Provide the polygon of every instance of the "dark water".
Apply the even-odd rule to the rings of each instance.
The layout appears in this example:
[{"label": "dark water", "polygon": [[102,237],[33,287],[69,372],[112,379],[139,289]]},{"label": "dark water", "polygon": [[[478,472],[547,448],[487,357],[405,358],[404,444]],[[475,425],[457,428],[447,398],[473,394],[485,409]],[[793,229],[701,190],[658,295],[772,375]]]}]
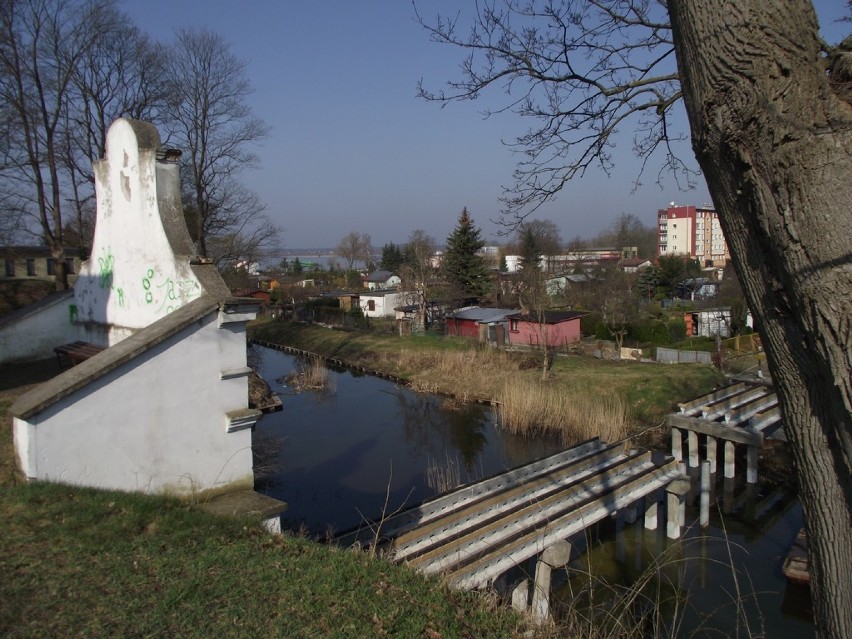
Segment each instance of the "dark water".
[{"label": "dark water", "polygon": [[739,637],[806,638],[815,636],[808,588],[788,584],[781,571],[783,561],[802,523],[801,507],[795,497],[782,490],[761,487],[749,489],[738,485],[723,511],[723,494],[717,495],[719,502],[711,511],[710,526],[702,530],[698,524],[697,503],[690,504],[687,511],[688,527],[680,540],[672,541],[665,538],[665,521],[654,531],[645,530],[640,519],[637,525],[627,526],[618,518],[601,527],[595,527],[571,541],[582,551],[562,576],[554,596],[557,605],[568,606],[573,602],[588,601],[589,583],[594,583],[595,599],[607,610],[612,610],[614,598],[598,585],[601,581],[624,586],[649,578],[648,598],[643,605],[658,611],[668,628],[677,628],[665,636],[690,637]]},{"label": "dark water", "polygon": [[[283,527],[322,535],[331,529],[338,532],[436,495],[426,482],[428,465],[457,466],[461,482],[486,477],[559,450],[556,441],[528,440],[505,433],[495,426],[489,406],[449,407],[442,398],[412,393],[385,380],[344,371],[330,372],[331,391],[295,393],[276,381],[294,370],[298,359],[270,349],[253,347],[255,367],[284,401],[284,411],[264,416],[255,430],[255,446],[268,470],[256,488],[289,504],[282,518]],[[653,596],[643,605],[655,607],[670,628],[679,619],[680,625],[666,636],[728,637],[753,636],[806,638],[814,635],[807,588],[788,585],[781,572],[782,562],[802,523],[802,511],[794,495],[768,486],[733,486],[726,492],[720,484],[709,527],[703,531],[695,522],[676,543],[666,539],[663,516],[657,531],[646,531],[642,525],[624,525],[620,517],[598,525],[571,540],[579,552],[568,572],[555,573],[554,609],[586,600],[591,581],[629,586],[651,572]],[[690,495],[686,521],[697,522],[697,494]],[[611,609],[612,598],[599,586],[592,597]],[[654,564],[662,556],[663,566]]]},{"label": "dark water", "polygon": [[261,451],[262,465],[271,469],[257,485],[258,490],[288,503],[288,510],[283,514],[282,525],[293,530],[302,527],[315,534],[346,529],[434,496],[437,492],[426,484],[427,466],[457,467],[461,483],[486,477],[560,450],[555,440],[526,440],[495,428],[490,407],[475,405],[454,405],[441,398],[411,392],[386,380],[345,371],[330,371],[331,389],[326,392],[293,392],[278,381],[296,368],[297,358],[270,349],[254,346],[258,372],[283,399],[283,411],[264,416],[255,429],[255,449]]}]

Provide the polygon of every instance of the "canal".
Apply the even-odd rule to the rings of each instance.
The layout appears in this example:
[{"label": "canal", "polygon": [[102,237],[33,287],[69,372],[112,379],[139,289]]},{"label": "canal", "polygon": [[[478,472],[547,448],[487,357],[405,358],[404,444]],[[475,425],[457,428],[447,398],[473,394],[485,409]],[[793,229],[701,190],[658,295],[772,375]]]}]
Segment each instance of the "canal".
[{"label": "canal", "polygon": [[[435,496],[446,479],[462,483],[486,477],[560,450],[557,440],[529,439],[505,433],[495,424],[490,406],[462,405],[444,398],[414,393],[389,381],[344,370],[330,370],[328,390],[297,393],[283,381],[300,366],[297,357],[254,345],[251,356],[253,365],[283,401],[283,411],[263,416],[255,431],[257,490],[288,503],[288,510],[282,515],[282,527],[320,537],[345,530]],[[814,637],[808,589],[787,584],[780,571],[783,559],[802,523],[802,511],[794,495],[767,484],[750,489],[740,484],[719,490],[708,529],[690,526],[679,543],[665,539],[665,525],[653,532],[615,517],[570,540],[581,553],[555,581],[554,606],[566,610],[595,600],[601,610],[613,610],[629,585],[647,579],[649,596],[630,605],[655,609],[670,625],[679,619],[676,636],[725,636]],[[697,522],[697,496],[688,505],[687,522]]]}]

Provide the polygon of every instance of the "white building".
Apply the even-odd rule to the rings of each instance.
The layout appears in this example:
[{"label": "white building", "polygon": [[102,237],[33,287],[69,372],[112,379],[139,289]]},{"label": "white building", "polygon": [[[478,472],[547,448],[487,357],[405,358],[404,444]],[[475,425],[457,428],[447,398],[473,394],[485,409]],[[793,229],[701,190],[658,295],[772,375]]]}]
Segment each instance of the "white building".
[{"label": "white building", "polygon": [[731,258],[720,224],[718,215],[712,207],[706,205],[702,207],[690,206],[676,206],[673,202],[669,207],[658,211],[658,256],[680,255],[696,259],[702,267],[719,266],[724,267]]}]

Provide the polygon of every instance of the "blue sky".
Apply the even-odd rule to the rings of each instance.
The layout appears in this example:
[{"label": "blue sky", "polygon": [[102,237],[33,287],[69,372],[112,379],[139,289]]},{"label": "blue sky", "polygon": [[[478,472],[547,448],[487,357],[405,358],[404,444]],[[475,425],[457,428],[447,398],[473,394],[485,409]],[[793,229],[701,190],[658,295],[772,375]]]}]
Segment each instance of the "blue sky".
[{"label": "blue sky", "polygon": [[[501,186],[510,183],[516,157],[502,144],[527,130],[528,123],[510,112],[484,120],[480,110],[503,97],[495,93],[488,100],[453,104],[443,108],[415,97],[418,79],[436,90],[449,79],[456,78],[462,52],[430,42],[428,34],[415,23],[412,5],[406,0],[310,1],[274,0],[125,0],[121,5],[139,27],[157,40],[169,41],[176,27],[205,27],[223,35],[244,62],[254,91],[248,100],[255,113],[273,127],[271,134],[257,149],[261,167],[244,173],[244,182],[266,202],[269,217],[282,228],[282,246],[287,249],[334,246],[349,230],[370,234],[376,247],[388,242],[403,243],[414,229],[423,229],[442,243],[453,229],[462,207],[466,206],[488,242],[504,241],[497,234]],[[645,185],[631,193],[639,166],[631,151],[632,132],[626,131],[616,153],[616,167],[610,178],[597,171],[570,185],[536,216],[556,222],[565,241],[577,236],[590,237],[607,226],[622,212],[635,214],[650,226],[657,210],[672,201],[689,205],[711,202],[703,182],[698,189],[682,193],[671,181],[662,189],[655,183],[656,169],[644,179]],[[834,41],[848,30],[830,22],[845,13],[845,0],[822,0],[815,3],[827,38]],[[418,7],[425,18],[439,13],[452,15],[473,2],[418,0]],[[687,145],[682,156],[692,158]]]}]

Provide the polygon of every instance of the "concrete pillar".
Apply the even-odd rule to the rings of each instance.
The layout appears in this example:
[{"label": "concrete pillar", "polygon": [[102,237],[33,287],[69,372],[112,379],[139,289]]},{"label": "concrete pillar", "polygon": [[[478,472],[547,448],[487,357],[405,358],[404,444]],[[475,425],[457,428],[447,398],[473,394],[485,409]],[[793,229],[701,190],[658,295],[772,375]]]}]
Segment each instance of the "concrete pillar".
[{"label": "concrete pillar", "polygon": [[681,532],[681,527],[685,525],[685,499],[690,489],[690,482],[687,478],[682,478],[671,481],[666,488],[667,494],[667,536],[671,539],[679,539]]},{"label": "concrete pillar", "polygon": [[724,514],[728,514],[732,511],[734,503],[734,496],[735,478],[724,477],[723,490],[722,510]]},{"label": "concrete pillar", "polygon": [[649,530],[656,530],[658,525],[658,503],[656,493],[655,493],[646,497],[646,503],[644,527]]},{"label": "concrete pillar", "polygon": [[710,486],[711,488],[711,461],[705,460],[702,464],[700,486],[701,486],[700,499],[700,524],[702,528],[706,528],[709,524]]},{"label": "concrete pillar", "polygon": [[733,479],[735,476],[735,445],[733,441],[725,440],[724,449],[724,477]]},{"label": "concrete pillar", "polygon": [[550,619],[549,604],[552,568],[563,566],[569,562],[571,554],[571,543],[566,541],[560,541],[549,547],[541,554],[536,566],[532,605],[530,610],[533,620],[539,623],[544,623]]},{"label": "concrete pillar", "polygon": [[637,505],[635,502],[631,504],[623,509],[623,516],[625,524],[634,524],[638,518],[637,511]]},{"label": "concrete pillar", "polygon": [[687,432],[688,448],[688,465],[692,468],[697,468],[699,464],[698,435],[695,431],[690,430]]},{"label": "concrete pillar", "polygon": [[521,613],[526,613],[529,608],[529,579],[523,579],[513,590],[511,600],[513,609]]},{"label": "concrete pillar", "polygon": [[683,461],[682,440],[682,434],[680,429],[673,427],[671,432],[672,446],[672,457],[679,462]]},{"label": "concrete pillar", "polygon": [[717,472],[717,440],[715,437],[707,436],[706,451],[706,458],[710,463],[710,472],[714,474]]},{"label": "concrete pillar", "polygon": [[748,484],[756,484],[758,480],[758,456],[759,450],[757,446],[749,445],[747,448],[747,471],[746,480]]}]

